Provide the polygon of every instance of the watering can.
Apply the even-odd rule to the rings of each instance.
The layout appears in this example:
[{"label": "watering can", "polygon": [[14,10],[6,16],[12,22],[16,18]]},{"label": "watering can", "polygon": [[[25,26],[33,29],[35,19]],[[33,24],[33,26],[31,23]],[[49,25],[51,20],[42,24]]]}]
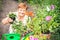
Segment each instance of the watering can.
[{"label": "watering can", "polygon": [[20,40],[20,34],[11,33],[9,34],[3,34],[2,36],[2,40],[5,40],[3,39],[8,40]]}]

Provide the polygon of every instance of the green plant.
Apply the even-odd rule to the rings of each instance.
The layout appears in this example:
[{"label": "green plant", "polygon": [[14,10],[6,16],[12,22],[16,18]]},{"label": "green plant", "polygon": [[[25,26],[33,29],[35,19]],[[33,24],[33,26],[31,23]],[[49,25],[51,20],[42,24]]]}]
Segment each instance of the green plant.
[{"label": "green plant", "polygon": [[8,16],[12,19],[15,20],[16,16],[14,13],[10,13]]},{"label": "green plant", "polygon": [[[39,0],[35,0],[33,1],[34,0],[27,0],[32,2],[30,2],[28,3],[33,4],[32,6],[34,10],[35,16],[32,20],[32,22],[31,20],[29,24],[29,21],[27,25],[29,25],[27,27],[31,29],[34,33],[34,35],[38,35],[41,33],[47,34],[45,33],[49,34],[47,33],[55,33],[57,27],[59,27],[59,23],[60,25],[59,21],[60,22],[58,19],[60,18],[59,15],[60,11],[59,13],[59,8],[57,6],[57,2],[58,2],[60,1],[56,0],[53,2],[52,0],[50,1],[51,0],[46,1],[42,1],[41,5],[39,2],[38,4],[34,3],[34,1],[38,1]],[[47,21],[45,18],[47,17],[45,16],[51,16],[51,20]],[[50,5],[54,5],[54,6],[53,10],[49,8],[52,6]],[[50,10],[48,12],[47,9],[47,5]],[[32,29],[31,27],[32,25]],[[41,38],[40,40],[42,40]],[[58,8],[58,9],[57,10],[57,8]],[[57,21],[58,21],[58,22],[57,23]],[[40,36],[38,36],[38,37],[39,37]]]},{"label": "green plant", "polygon": [[20,34],[23,35],[23,34],[26,35],[26,34],[32,32],[28,30],[27,26],[23,26],[22,22],[20,20],[19,22],[15,21],[12,25],[12,26],[16,31],[15,32]]},{"label": "green plant", "polygon": [[[59,0],[53,0],[53,1],[52,0],[27,0],[27,3],[28,3],[32,5],[33,4],[33,5],[36,5],[37,4],[38,5],[38,4],[42,6],[42,5],[51,5],[51,4],[54,4],[55,5],[57,4]],[[53,2],[54,1],[54,2]]]},{"label": "green plant", "polygon": [[[59,17],[57,15],[56,8],[53,10],[47,11],[46,6],[50,7],[50,5],[46,5],[44,6],[38,6],[38,9],[35,5],[36,8],[34,9],[35,11],[35,15],[37,15],[33,18],[34,20],[32,22],[33,27],[34,25],[33,29],[36,31],[34,28],[35,27],[36,28],[40,28],[40,30],[38,29],[41,33],[41,31],[44,33],[56,32],[53,30],[56,29],[58,26],[60,24],[55,21],[56,17]],[[46,16],[51,16],[51,20],[49,21],[46,20]],[[42,15],[43,15],[43,16],[42,17]]]},{"label": "green plant", "polygon": [[52,34],[51,33],[51,37],[50,40],[60,40],[60,34],[56,33]]},{"label": "green plant", "polygon": [[27,0],[28,3],[40,4],[42,1],[43,0]]},{"label": "green plant", "polygon": [[12,25],[12,26],[16,31],[15,32],[20,34],[24,34],[22,33],[26,30],[24,30],[24,26],[23,26],[21,21],[19,22],[14,22]]}]

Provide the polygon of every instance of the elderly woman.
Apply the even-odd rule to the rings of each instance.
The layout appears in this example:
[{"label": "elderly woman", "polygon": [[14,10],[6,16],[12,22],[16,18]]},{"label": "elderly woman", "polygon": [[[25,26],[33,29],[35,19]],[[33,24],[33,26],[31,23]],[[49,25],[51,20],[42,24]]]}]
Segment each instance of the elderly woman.
[{"label": "elderly woman", "polygon": [[[33,17],[34,16],[33,12],[28,12],[27,9],[27,5],[24,3],[20,3],[18,6],[18,11],[13,13],[16,15],[16,20],[18,21],[22,21],[23,24],[26,24],[26,22],[28,19],[28,17]],[[8,24],[14,20],[8,17],[7,17],[3,19],[2,22],[4,24]]]}]

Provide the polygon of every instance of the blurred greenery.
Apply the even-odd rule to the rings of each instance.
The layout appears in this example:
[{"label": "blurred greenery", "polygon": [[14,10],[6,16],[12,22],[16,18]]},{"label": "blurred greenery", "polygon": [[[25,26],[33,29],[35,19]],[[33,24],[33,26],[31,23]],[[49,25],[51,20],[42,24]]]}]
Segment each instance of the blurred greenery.
[{"label": "blurred greenery", "polygon": [[[28,4],[31,5],[35,14],[35,17],[32,19],[33,20],[27,23],[27,26],[26,27],[35,33],[36,35],[39,35],[41,33],[42,30],[43,32],[47,32],[48,29],[52,34],[51,34],[51,40],[60,40],[60,0],[18,0],[18,2],[23,2],[26,1]],[[52,16],[52,19],[48,23],[45,19],[46,16]],[[47,11],[47,5],[49,9],[51,7],[51,5],[54,5],[54,10]],[[21,27],[20,26],[17,29],[18,32],[20,32],[20,30],[22,29],[22,30],[24,30],[21,25]],[[15,25],[15,27],[18,27]],[[27,31],[26,29],[25,31]],[[21,29],[20,28],[21,28]],[[19,29],[19,30],[18,30]]]},{"label": "blurred greenery", "polygon": [[60,34],[56,33],[52,34],[51,33],[51,37],[50,40],[60,40]]},{"label": "blurred greenery", "polygon": [[[40,17],[40,18],[43,17],[42,15],[47,16],[47,14],[42,14],[42,13],[49,13],[48,15],[53,16],[56,15],[56,17],[53,19],[55,23],[52,24],[53,27],[53,24],[55,24],[57,22],[58,24],[60,24],[60,7],[59,4],[60,4],[60,0],[40,0],[40,1],[39,0],[28,0],[27,2],[31,4],[33,3],[34,5],[36,5],[35,7],[37,8],[35,9],[36,11],[35,12],[36,13],[36,11],[37,11],[38,14],[37,15],[38,17]],[[54,11],[46,12],[44,8],[46,8],[46,6],[49,6],[49,5],[55,5],[55,8]],[[32,3],[30,1],[32,1]],[[36,6],[38,6],[38,7],[36,7]],[[38,9],[38,10],[36,10],[36,9]],[[40,4],[38,5],[38,4]],[[39,12],[39,11],[41,11]],[[44,11],[42,12],[42,11]],[[36,1],[36,2],[35,2]],[[37,4],[37,5],[36,4]],[[40,5],[40,6],[39,6]],[[42,10],[41,9],[42,9]],[[40,13],[40,14],[39,14]],[[41,14],[42,14],[42,15]],[[54,28],[53,29],[54,29]]]},{"label": "blurred greenery", "polygon": [[[45,30],[49,29],[51,33],[52,32],[52,34],[51,34],[51,40],[60,40],[60,36],[59,36],[60,35],[60,0],[27,0],[28,3],[31,4],[32,7],[33,7],[34,10],[34,12],[36,15],[38,17],[36,19],[37,19],[36,21],[32,22],[35,23],[35,25],[38,25],[39,21],[42,21],[40,22],[40,26],[35,26],[39,28],[39,27],[42,26],[43,28],[42,29],[40,28],[42,31],[46,32]],[[55,8],[54,11],[46,12],[46,6],[55,5]],[[46,16],[50,15],[51,16],[54,18],[49,23],[48,22],[45,22],[43,23],[43,21],[46,21],[44,19]],[[36,30],[38,29],[35,28]],[[38,22],[37,20],[39,20]],[[49,25],[47,26],[47,24]],[[48,27],[50,27],[48,28]],[[47,14],[48,13],[48,14]],[[42,16],[43,15],[43,16]],[[36,23],[35,23],[36,22]],[[56,35],[57,34],[57,35]]]},{"label": "blurred greenery", "polygon": [[42,5],[42,4],[46,5],[53,4],[57,4],[58,2],[57,1],[59,0],[52,0],[54,1],[50,0],[27,0],[28,3],[38,4]]},{"label": "blurred greenery", "polygon": [[19,22],[14,22],[12,25],[12,26],[16,31],[14,32],[18,33],[23,34],[24,30],[24,28],[21,21]]}]

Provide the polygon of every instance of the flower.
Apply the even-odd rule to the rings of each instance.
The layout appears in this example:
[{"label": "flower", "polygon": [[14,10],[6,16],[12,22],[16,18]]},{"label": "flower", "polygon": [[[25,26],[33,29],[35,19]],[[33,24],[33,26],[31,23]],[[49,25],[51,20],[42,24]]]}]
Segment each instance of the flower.
[{"label": "flower", "polygon": [[29,16],[33,17],[34,15],[32,11],[30,13],[29,11]]},{"label": "flower", "polygon": [[38,38],[34,38],[34,40],[38,40]]},{"label": "flower", "polygon": [[46,21],[50,21],[52,17],[50,16],[46,16],[45,20],[46,18]]},{"label": "flower", "polygon": [[50,11],[50,9],[47,5],[47,11]]},{"label": "flower", "polygon": [[34,38],[33,36],[30,36],[30,40],[38,40],[38,38]]},{"label": "flower", "polygon": [[29,40],[29,37],[27,37],[26,40]]},{"label": "flower", "polygon": [[53,5],[51,5],[50,9],[51,7],[51,10],[54,10],[55,6]]},{"label": "flower", "polygon": [[30,36],[30,40],[34,40],[34,37],[32,36]]}]

